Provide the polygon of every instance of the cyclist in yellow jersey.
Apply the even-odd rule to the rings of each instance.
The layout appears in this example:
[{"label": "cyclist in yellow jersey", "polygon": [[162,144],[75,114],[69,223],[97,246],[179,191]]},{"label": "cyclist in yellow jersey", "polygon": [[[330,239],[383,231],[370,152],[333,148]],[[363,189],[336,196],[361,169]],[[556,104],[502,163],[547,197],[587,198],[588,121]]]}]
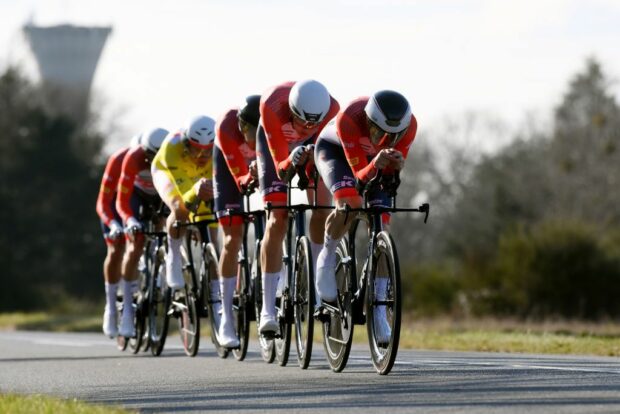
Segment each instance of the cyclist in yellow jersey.
[{"label": "cyclist in yellow jersey", "polygon": [[[166,280],[171,289],[179,289],[184,286],[184,282],[180,249],[185,231],[181,228],[175,227],[175,222],[185,222],[195,214],[199,215],[199,219],[213,218],[209,205],[213,197],[212,174],[212,154],[215,136],[215,122],[212,118],[205,116],[199,116],[191,120],[189,127],[169,135],[165,140],[153,161],[151,168],[154,185],[163,201],[171,210],[166,226],[168,237],[168,253],[166,259]],[[211,291],[215,297],[219,299],[219,283],[217,279],[211,282]],[[212,240],[217,239],[217,222],[209,227]]]}]

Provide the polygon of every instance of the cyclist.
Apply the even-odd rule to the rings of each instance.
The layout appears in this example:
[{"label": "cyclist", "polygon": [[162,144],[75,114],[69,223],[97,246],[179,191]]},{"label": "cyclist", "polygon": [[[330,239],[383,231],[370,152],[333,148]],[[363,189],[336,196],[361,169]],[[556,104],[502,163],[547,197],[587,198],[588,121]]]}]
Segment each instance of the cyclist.
[{"label": "cyclist", "polygon": [[106,302],[104,310],[102,331],[105,335],[114,338],[117,334],[117,317],[116,300],[118,285],[121,279],[121,266],[125,245],[124,233],[121,219],[116,208],[117,189],[123,160],[130,148],[136,145],[138,140],[136,135],[128,147],[121,148],[110,156],[106,164],[99,191],[96,206],[97,213],[100,218],[102,231],[107,248],[107,252],[103,268],[106,297]]},{"label": "cyclist", "polygon": [[[328,92],[324,85],[314,80],[305,80],[296,82],[287,82],[274,87],[261,97],[260,108],[261,121],[258,127],[256,143],[260,190],[264,201],[280,207],[286,203],[287,185],[283,180],[291,169],[313,160],[312,144],[327,122],[336,115],[339,109],[339,104]],[[287,230],[287,213],[283,210],[273,210],[267,222],[261,252],[261,261],[263,292],[263,305],[260,317],[259,331],[263,334],[277,332],[279,325],[275,318],[275,299],[279,276],[282,269],[282,244]],[[323,210],[314,210],[310,220],[310,235],[314,259],[320,250],[327,213]],[[318,187],[318,200],[322,204],[329,200],[329,194],[324,184],[320,183]],[[307,191],[308,198],[313,197],[313,191]]]},{"label": "cyclist", "polygon": [[138,289],[138,264],[144,248],[144,236],[140,233],[144,227],[145,212],[156,209],[161,201],[154,187],[151,172],[151,164],[164,139],[168,133],[167,129],[155,128],[144,133],[140,140],[140,144],[129,151],[123,160],[116,204],[117,209],[125,225],[126,247],[122,263],[122,274],[124,282],[123,293],[123,311],[119,334],[126,337],[135,337],[133,295]]},{"label": "cyclist", "polygon": [[[384,90],[376,93],[371,97],[361,97],[351,102],[321,134],[316,144],[315,155],[318,171],[335,199],[336,209],[329,214],[325,228],[324,245],[317,259],[316,274],[316,288],[322,301],[331,302],[336,301],[337,291],[335,278],[336,256],[336,247],[352,223],[354,215],[349,215],[349,219],[345,222],[345,214],[341,209],[346,204],[353,208],[361,207],[362,199],[357,189],[362,187],[381,170],[386,175],[402,169],[409,150],[417,131],[417,122],[405,97],[396,91]],[[385,313],[386,309],[382,305],[375,314],[380,337],[387,341],[390,335],[390,329],[386,321]],[[377,190],[370,194],[369,205],[374,206],[387,206],[387,196],[384,192]],[[378,300],[385,296],[387,275],[377,275],[375,289]],[[385,224],[389,224],[389,215],[385,214],[382,219]]]},{"label": "cyclist", "polygon": [[243,218],[237,215],[229,216],[228,211],[243,212],[243,193],[257,178],[255,145],[256,133],[260,115],[259,111],[260,95],[247,96],[239,109],[230,109],[219,119],[216,128],[216,135],[214,151],[214,185],[215,211],[224,235],[222,252],[219,260],[220,282],[220,290],[222,297],[222,316],[218,334],[219,342],[223,347],[234,348],[240,345],[235,333],[232,305],[237,273],[237,256],[242,240]]},{"label": "cyclist", "polygon": [[[182,262],[180,249],[185,231],[184,227],[176,227],[175,223],[184,222],[193,217],[194,213],[200,214],[200,218],[212,219],[211,209],[205,205],[213,199],[212,176],[212,154],[215,136],[215,120],[206,116],[197,116],[190,121],[188,127],[171,134],[166,138],[151,167],[155,187],[164,202],[171,210],[166,223],[166,228],[168,235],[168,251],[166,259],[166,282],[173,290],[183,288],[185,284],[182,272]],[[215,302],[216,313],[219,312],[219,280],[211,280],[211,300]],[[217,239],[217,222],[209,227],[212,240]]]}]

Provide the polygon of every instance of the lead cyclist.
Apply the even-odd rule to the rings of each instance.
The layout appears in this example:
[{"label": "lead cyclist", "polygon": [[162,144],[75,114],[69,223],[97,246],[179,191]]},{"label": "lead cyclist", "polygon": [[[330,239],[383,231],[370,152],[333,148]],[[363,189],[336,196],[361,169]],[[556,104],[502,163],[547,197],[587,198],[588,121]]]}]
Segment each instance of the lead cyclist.
[{"label": "lead cyclist", "polygon": [[[405,97],[396,91],[384,90],[375,93],[370,97],[361,97],[353,101],[337,115],[336,121],[327,126],[320,135],[315,147],[315,158],[318,171],[335,200],[336,208],[328,216],[325,229],[324,244],[317,258],[316,273],[316,288],[322,301],[332,303],[336,300],[337,294],[335,275],[336,261],[336,248],[352,223],[355,215],[345,215],[341,209],[346,205],[356,209],[362,206],[361,188],[380,171],[387,175],[402,170],[410,147],[414,140],[417,130],[417,122]],[[387,342],[391,332],[385,316],[385,306],[379,306],[374,314],[380,342]],[[387,281],[387,272],[379,267],[374,289],[377,300],[385,300]],[[387,194],[379,190],[374,190],[369,195],[370,205],[389,207]],[[384,214],[383,219],[384,224],[389,224],[389,215]]]}]

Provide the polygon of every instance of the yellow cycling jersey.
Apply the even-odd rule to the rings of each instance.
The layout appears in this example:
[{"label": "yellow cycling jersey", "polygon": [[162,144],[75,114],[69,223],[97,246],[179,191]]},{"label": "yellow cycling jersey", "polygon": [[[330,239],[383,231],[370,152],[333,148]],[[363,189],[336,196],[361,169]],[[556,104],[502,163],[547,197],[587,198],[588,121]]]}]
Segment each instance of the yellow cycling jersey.
[{"label": "yellow cycling jersey", "polygon": [[[212,179],[213,171],[213,161],[211,157],[204,165],[197,165],[191,157],[188,149],[182,140],[182,132],[178,132],[173,135],[166,138],[156,155],[153,161],[153,170],[164,171],[174,186],[170,190],[168,194],[159,194],[164,199],[182,198],[186,206],[202,219],[214,218],[211,209],[199,200],[193,188],[194,184],[202,178]],[[193,218],[194,213],[189,218]]]}]

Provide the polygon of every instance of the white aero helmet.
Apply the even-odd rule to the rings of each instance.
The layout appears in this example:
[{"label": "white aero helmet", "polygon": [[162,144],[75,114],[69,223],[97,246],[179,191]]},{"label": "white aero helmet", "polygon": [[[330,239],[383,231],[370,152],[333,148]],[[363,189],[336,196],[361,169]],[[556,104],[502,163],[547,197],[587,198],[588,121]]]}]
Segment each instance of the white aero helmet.
[{"label": "white aero helmet", "polygon": [[324,85],[317,81],[313,80],[303,80],[295,83],[290,92],[289,97],[289,106],[292,112],[299,118],[306,122],[317,123],[321,122],[327,114],[331,105],[331,97]]},{"label": "white aero helmet", "polygon": [[191,119],[189,126],[184,132],[183,138],[192,145],[202,148],[207,146],[213,143],[215,139],[215,120],[207,116],[198,116]]},{"label": "white aero helmet", "polygon": [[389,90],[382,90],[372,95],[369,99],[364,109],[367,117],[375,126],[388,135],[390,146],[394,146],[405,133],[410,124],[412,112],[409,104],[407,100],[404,96],[397,92]]},{"label": "white aero helmet", "polygon": [[140,143],[142,147],[145,151],[149,151],[155,153],[158,151],[169,132],[165,129],[161,128],[157,128],[146,131],[142,134],[140,138]]},{"label": "white aero helmet", "polygon": [[140,146],[142,133],[140,133],[131,137],[129,146],[132,147],[132,148],[138,146],[139,144]]}]

